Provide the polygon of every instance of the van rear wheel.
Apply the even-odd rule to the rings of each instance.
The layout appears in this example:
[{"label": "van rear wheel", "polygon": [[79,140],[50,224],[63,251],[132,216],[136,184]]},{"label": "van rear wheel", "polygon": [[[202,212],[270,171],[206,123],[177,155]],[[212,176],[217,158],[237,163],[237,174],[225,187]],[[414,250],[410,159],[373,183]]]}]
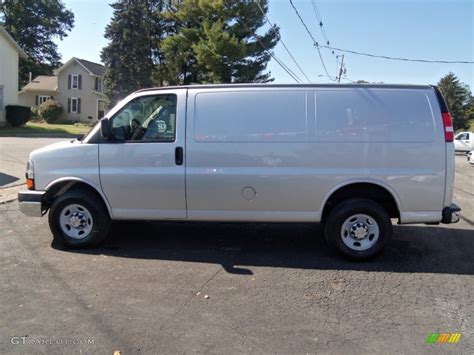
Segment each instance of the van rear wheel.
[{"label": "van rear wheel", "polygon": [[350,199],[340,203],[332,209],[325,223],[325,231],[326,239],[329,245],[334,248],[345,257],[352,260],[366,260],[374,257],[381,252],[386,243],[391,239],[392,233],[392,225],[388,214],[382,206],[371,200],[365,199]]},{"label": "van rear wheel", "polygon": [[65,193],[55,199],[50,209],[49,216],[49,225],[52,233],[55,240],[67,246],[78,248],[96,246],[107,237],[110,227],[110,218],[103,202],[96,194],[83,190],[73,190]]}]

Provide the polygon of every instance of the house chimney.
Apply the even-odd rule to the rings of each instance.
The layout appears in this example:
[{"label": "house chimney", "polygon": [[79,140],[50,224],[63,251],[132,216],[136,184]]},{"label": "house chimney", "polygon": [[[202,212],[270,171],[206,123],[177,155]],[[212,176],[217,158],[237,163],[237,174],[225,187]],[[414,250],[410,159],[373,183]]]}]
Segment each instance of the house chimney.
[{"label": "house chimney", "polygon": [[33,81],[32,80],[32,72],[29,72],[29,82]]}]

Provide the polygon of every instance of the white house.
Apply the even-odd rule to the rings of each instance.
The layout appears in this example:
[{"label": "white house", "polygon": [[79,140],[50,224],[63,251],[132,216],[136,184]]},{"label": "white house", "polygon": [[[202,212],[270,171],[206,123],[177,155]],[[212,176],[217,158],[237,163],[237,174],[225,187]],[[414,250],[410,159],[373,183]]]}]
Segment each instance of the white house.
[{"label": "white house", "polygon": [[0,26],[0,127],[5,125],[6,121],[5,116],[5,106],[18,104],[18,92],[19,80],[18,76],[19,72],[19,57],[27,58],[26,54],[8,33],[4,28]]}]

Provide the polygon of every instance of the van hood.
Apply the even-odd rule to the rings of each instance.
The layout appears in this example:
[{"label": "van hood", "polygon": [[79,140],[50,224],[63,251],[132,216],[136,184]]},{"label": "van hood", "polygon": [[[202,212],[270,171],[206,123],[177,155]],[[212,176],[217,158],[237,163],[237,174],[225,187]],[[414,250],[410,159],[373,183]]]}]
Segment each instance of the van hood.
[{"label": "van hood", "polygon": [[30,155],[30,160],[34,168],[35,186],[37,190],[45,190],[51,183],[65,178],[86,181],[91,181],[94,186],[99,186],[97,182],[99,177],[98,162],[98,144],[82,144],[80,141],[74,140],[72,141],[65,141],[52,144],[33,151]]},{"label": "van hood", "polygon": [[66,148],[73,146],[71,145],[81,144],[81,142],[77,140],[72,140],[68,141],[64,141],[53,143],[35,150],[30,153],[30,159],[34,159],[35,156],[41,154],[46,153],[51,151],[60,150]]}]

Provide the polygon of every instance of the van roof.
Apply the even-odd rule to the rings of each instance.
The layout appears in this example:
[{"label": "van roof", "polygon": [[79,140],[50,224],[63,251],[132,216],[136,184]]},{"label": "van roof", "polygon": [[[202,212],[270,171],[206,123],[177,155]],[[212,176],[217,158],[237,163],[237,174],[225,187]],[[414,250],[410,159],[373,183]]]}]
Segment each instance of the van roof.
[{"label": "van roof", "polygon": [[253,83],[240,83],[238,84],[197,84],[173,86],[155,87],[138,90],[134,93],[158,90],[177,89],[206,89],[229,88],[303,88],[352,88],[356,87],[363,88],[382,88],[405,89],[428,89],[433,87],[430,85],[400,84],[380,84],[362,83],[358,84],[354,83],[342,84],[279,84]]}]

